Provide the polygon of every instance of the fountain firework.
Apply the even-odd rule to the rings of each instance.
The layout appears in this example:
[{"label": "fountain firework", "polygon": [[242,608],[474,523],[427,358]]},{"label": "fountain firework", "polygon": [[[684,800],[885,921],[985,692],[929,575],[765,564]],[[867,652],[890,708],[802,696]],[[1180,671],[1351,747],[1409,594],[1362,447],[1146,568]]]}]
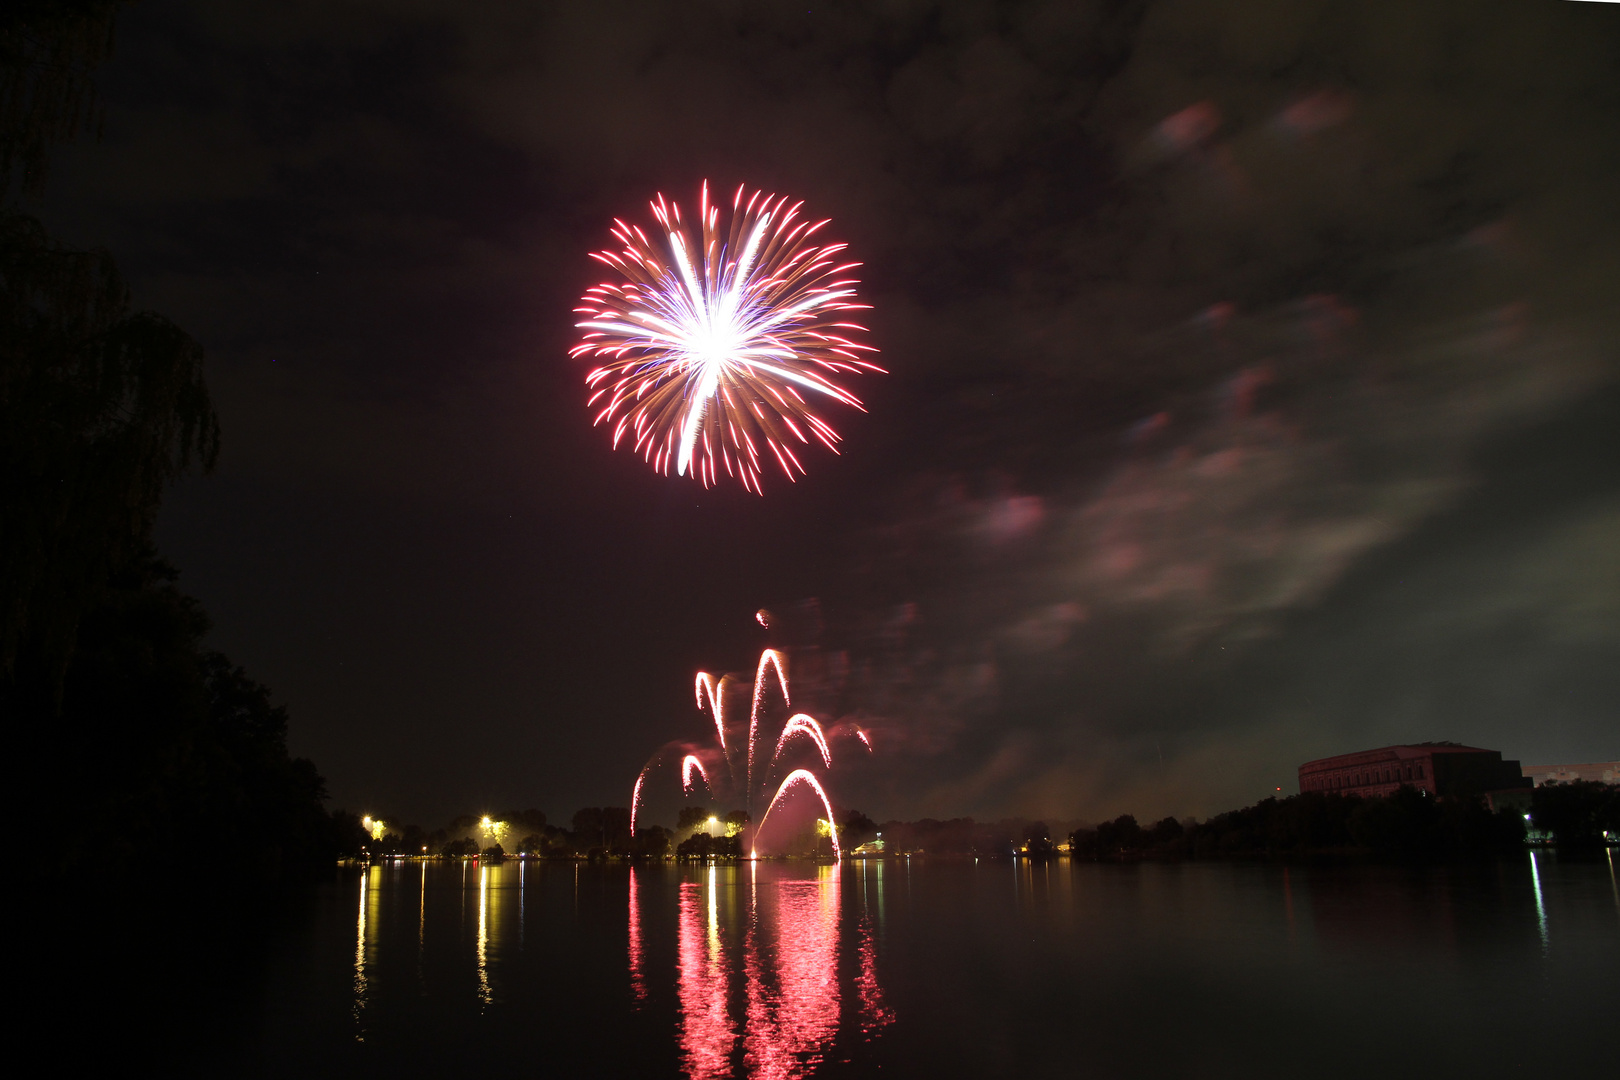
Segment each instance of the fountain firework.
[{"label": "fountain firework", "polygon": [[[707,672],[698,672],[693,685],[698,711],[708,711],[714,726],[714,746],[701,749],[688,743],[670,743],[651,757],[635,779],[631,804],[631,832],[634,836],[645,788],[652,769],[678,757],[683,795],[692,796],[701,784],[715,800],[743,801],[751,827],[749,856],[757,855],[752,843],[778,806],[795,788],[808,788],[823,804],[835,856],[842,857],[833,807],[824,782],[810,768],[796,767],[784,772],[796,743],[807,742],[814,747],[823,773],[833,766],[832,742],[847,737],[871,753],[871,743],[867,733],[854,724],[839,724],[829,730],[811,715],[801,712],[787,715],[766,757],[762,753],[762,731],[778,713],[771,707],[778,696],[784,713],[793,708],[785,653],[769,647],[761,653],[750,690],[751,702],[745,740],[740,744],[728,727],[726,703],[734,690],[741,690],[740,681],[730,674],[718,678]],[[769,795],[764,814],[753,828],[755,803]],[[773,673],[777,694],[770,693]]]}]

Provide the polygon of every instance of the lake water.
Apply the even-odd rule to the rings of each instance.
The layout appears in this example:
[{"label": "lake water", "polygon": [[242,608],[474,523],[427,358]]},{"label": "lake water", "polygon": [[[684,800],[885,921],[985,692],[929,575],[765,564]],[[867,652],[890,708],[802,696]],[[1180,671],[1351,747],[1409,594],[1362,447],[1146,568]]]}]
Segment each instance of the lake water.
[{"label": "lake water", "polygon": [[268,1075],[765,1077],[1528,1076],[1532,1070],[1614,1072],[1620,1020],[1620,894],[1613,855],[1579,863],[1544,852],[1501,864],[1445,869],[1221,863],[1113,865],[909,859],[858,863],[624,867],[560,863],[400,863],[345,870],[304,915],[279,931],[238,1011],[230,1012],[214,1072]]}]

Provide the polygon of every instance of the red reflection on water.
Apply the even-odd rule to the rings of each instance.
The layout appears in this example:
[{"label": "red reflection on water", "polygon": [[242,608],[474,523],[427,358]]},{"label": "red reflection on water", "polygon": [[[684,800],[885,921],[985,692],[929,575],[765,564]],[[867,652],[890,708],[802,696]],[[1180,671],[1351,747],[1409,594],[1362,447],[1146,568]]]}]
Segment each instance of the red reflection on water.
[{"label": "red reflection on water", "polygon": [[756,892],[753,924],[749,931],[746,964],[749,1005],[745,1041],[745,1059],[750,1075],[768,1080],[785,1080],[806,1075],[818,1062],[838,1030],[840,992],[837,974],[840,894],[838,866],[833,866],[816,881],[780,881],[767,885],[763,899]]},{"label": "red reflection on water", "polygon": [[885,1006],[881,987],[877,979],[875,949],[869,921],[863,919],[861,926],[860,967],[856,982],[860,1005],[860,1025],[863,1035],[870,1036],[893,1022],[894,1013]]},{"label": "red reflection on water", "polygon": [[[797,1080],[813,1073],[830,1051],[839,1032],[843,994],[840,978],[841,892],[839,866],[822,868],[815,879],[757,880],[759,865],[748,866],[751,883],[745,908],[746,928],[728,950],[720,922],[717,868],[710,866],[701,881],[682,882],[679,890],[677,984],[679,1003],[678,1036],[684,1071],[695,1080],[726,1080],[736,1072],[762,1080]],[[870,1037],[894,1021],[893,1013],[885,1005],[876,970],[876,950],[869,920],[863,913],[854,940],[854,969],[850,995],[861,1037]],[[633,871],[630,918],[632,989],[638,1000],[646,1000],[644,941]],[[735,905],[727,903],[727,924],[734,926]],[[743,990],[736,1009],[731,1001],[733,989]]]},{"label": "red reflection on water", "polygon": [[[705,912],[703,886],[687,881],[680,886],[678,956],[678,981],[680,1016],[679,1037],[684,1069],[695,1080],[718,1080],[731,1076],[731,1053],[737,1036],[728,1011],[729,978],[712,896]],[[714,882],[711,868],[709,891],[713,894]]]},{"label": "red reflection on water", "polygon": [[638,1003],[645,1002],[647,994],[643,965],[643,945],[638,898],[638,877],[636,868],[631,868],[629,884],[628,927],[628,957],[632,996]]}]

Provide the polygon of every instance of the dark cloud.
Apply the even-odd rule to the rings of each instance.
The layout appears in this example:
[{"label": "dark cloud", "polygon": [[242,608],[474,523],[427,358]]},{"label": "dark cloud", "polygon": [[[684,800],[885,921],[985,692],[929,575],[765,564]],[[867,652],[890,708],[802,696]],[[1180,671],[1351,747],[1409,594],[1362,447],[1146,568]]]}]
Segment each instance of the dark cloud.
[{"label": "dark cloud", "polygon": [[[869,724],[883,752],[844,779],[870,813],[1206,813],[1287,783],[1298,760],[1381,740],[1456,737],[1536,758],[1604,756],[1615,603],[1616,479],[1555,438],[1613,423],[1620,214],[1607,190],[1620,168],[1620,29],[1600,4],[1376,3],[721,4],[136,6],[106,77],[107,138],[64,165],[49,216],[66,236],[110,243],[148,303],[207,342],[228,437],[221,475],[176,493],[164,538],[219,621],[218,638],[293,705],[295,744],[319,758],[342,802],[394,800],[427,817],[476,800],[564,808],[611,799],[648,750],[681,733],[691,667],[744,668],[764,639],[751,613],[816,595],[824,617],[805,666],[827,709]],[[845,423],[847,454],[759,501],[652,477],[585,426],[567,318],[611,215],[633,214],[654,190],[689,199],[702,178],[791,190],[855,242],[890,376],[862,386],[872,414]]]}]

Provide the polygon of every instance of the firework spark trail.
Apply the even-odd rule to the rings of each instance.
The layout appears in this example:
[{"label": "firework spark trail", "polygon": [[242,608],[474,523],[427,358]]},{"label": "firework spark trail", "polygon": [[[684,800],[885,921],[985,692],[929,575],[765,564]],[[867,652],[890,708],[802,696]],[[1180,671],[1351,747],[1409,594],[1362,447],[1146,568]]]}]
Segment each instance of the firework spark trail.
[{"label": "firework spark trail", "polygon": [[829,740],[845,737],[853,738],[859,741],[868,752],[872,752],[873,748],[870,738],[866,731],[857,724],[851,721],[843,721],[826,731]]},{"label": "firework spark trail", "polygon": [[715,722],[718,741],[722,753],[726,752],[724,720],[723,692],[725,677],[717,681],[709,673],[699,671],[696,677],[695,686],[697,706],[700,712],[703,708],[706,695]]},{"label": "firework spark trail", "polygon": [[687,754],[683,760],[682,765],[682,785],[684,794],[690,794],[692,789],[692,775],[694,771],[701,776],[705,786],[713,793],[713,788],[702,762],[695,755]]},{"label": "firework spark trail", "polygon": [[717,482],[719,466],[750,490],[761,494],[762,446],[793,481],[806,470],[788,443],[816,441],[836,453],[839,435],[815,413],[799,389],[860,409],[859,399],[831,378],[884,370],[862,357],[877,350],[848,336],[867,331],[842,314],[869,307],[855,301],[857,280],[843,276],[860,264],[839,261],[846,244],[813,244],[812,239],[827,223],[799,219],[801,204],[738,186],[725,231],[705,181],[700,192],[697,239],[682,224],[679,206],[660,195],[650,205],[664,236],[660,245],[639,228],[616,218],[611,233],[624,247],[592,254],[623,280],[592,286],[575,309],[583,335],[569,355],[603,361],[585,377],[596,424],[612,424],[614,447],[630,436],[634,450],[661,472],[693,473],[707,488]]},{"label": "firework spark trail", "polygon": [[[820,798],[825,808],[835,858],[841,859],[841,846],[838,839],[834,813],[826,791],[812,773],[804,769],[796,769],[784,779],[755,832],[756,839],[762,833],[771,813],[793,784],[803,783],[812,788]],[[752,853],[757,858],[757,850]]]},{"label": "firework spark trail", "polygon": [[774,667],[785,704],[791,707],[791,698],[786,674],[783,667],[784,658],[778,650],[768,648],[762,652],[756,672],[747,749],[747,780],[751,797],[754,785],[754,773],[755,751],[760,715],[765,699],[765,673],[768,665]]},{"label": "firework spark trail", "polygon": [[826,767],[830,768],[831,764],[830,750],[824,734],[819,724],[810,716],[800,713],[792,716],[784,727],[778,739],[772,758],[773,765],[779,760],[791,736],[796,734],[807,736],[816,745]]},{"label": "firework spark trail", "polygon": [[636,822],[641,800],[641,794],[647,773],[653,765],[650,761],[638,775],[633,791],[630,812],[630,834],[633,838],[636,834]]}]

